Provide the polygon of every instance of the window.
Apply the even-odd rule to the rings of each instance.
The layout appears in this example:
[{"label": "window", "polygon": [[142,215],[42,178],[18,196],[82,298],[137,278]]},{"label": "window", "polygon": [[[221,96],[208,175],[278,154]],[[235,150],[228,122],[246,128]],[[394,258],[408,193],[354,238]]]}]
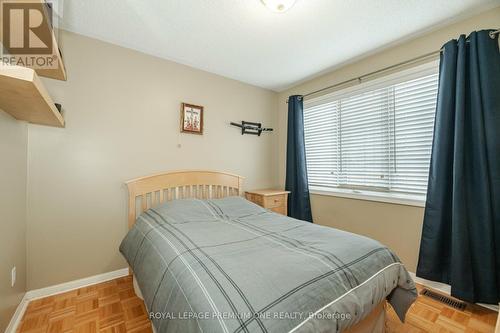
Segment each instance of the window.
[{"label": "window", "polygon": [[358,193],[370,192],[378,197],[410,198],[423,201],[426,193],[432,145],[435,111],[437,98],[438,80],[437,66],[434,64],[423,70],[399,73],[376,83],[360,85],[353,89],[342,91],[305,102],[304,116],[306,153],[309,183],[312,191],[316,190]]}]

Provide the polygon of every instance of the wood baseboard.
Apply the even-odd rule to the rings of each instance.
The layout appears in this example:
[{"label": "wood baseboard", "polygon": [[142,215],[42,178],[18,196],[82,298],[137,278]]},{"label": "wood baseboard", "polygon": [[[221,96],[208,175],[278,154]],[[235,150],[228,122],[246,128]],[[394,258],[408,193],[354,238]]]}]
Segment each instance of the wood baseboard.
[{"label": "wood baseboard", "polygon": [[31,301],[32,300],[42,298],[53,295],[69,291],[91,285],[111,280],[125,276],[129,275],[128,268],[118,270],[114,271],[93,276],[60,284],[44,288],[28,291],[26,294],[27,299]]},{"label": "wood baseboard", "polygon": [[15,312],[12,317],[5,331],[5,333],[15,333],[20,322],[26,310],[27,306],[29,302],[27,298],[25,293],[21,301],[17,307]]}]

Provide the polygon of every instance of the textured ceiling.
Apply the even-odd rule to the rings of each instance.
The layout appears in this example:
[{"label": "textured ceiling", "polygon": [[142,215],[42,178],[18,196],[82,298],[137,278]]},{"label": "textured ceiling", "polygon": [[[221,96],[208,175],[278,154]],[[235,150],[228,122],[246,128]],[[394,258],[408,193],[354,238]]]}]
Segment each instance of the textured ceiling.
[{"label": "textured ceiling", "polygon": [[447,21],[499,5],[500,0],[297,0],[295,7],[283,14],[273,13],[261,4],[260,0],[65,0],[61,26],[67,30],[153,55],[265,88],[280,91],[304,79],[374,50]]}]

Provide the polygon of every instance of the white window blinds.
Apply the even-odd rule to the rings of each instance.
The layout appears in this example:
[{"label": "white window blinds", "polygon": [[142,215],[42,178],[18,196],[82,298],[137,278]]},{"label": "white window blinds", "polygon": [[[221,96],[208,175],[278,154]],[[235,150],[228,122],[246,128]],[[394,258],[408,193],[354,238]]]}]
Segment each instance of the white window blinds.
[{"label": "white window blinds", "polygon": [[342,95],[337,93],[333,96],[305,102],[304,115],[306,153],[309,183],[311,187],[361,189],[384,192],[391,192],[418,195],[425,195],[426,191],[432,144],[434,121],[438,84],[438,73],[424,74],[407,80],[401,80],[397,83],[373,89],[366,89]]}]

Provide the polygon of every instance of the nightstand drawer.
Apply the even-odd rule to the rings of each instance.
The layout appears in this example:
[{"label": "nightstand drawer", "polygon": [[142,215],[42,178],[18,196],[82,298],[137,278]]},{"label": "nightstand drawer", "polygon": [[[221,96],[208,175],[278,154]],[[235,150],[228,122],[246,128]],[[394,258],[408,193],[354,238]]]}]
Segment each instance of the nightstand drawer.
[{"label": "nightstand drawer", "polygon": [[272,208],[271,211],[272,211],[279,214],[286,215],[287,215],[287,206],[279,206],[281,207]]},{"label": "nightstand drawer", "polygon": [[286,203],[286,195],[278,195],[274,196],[268,196],[264,198],[264,207],[269,209],[274,208],[276,208],[284,206]]},{"label": "nightstand drawer", "polygon": [[274,190],[263,190],[247,191],[245,194],[246,199],[254,203],[259,205],[264,208],[268,209],[276,213],[287,215],[287,204],[288,194],[291,192],[280,190]]}]

